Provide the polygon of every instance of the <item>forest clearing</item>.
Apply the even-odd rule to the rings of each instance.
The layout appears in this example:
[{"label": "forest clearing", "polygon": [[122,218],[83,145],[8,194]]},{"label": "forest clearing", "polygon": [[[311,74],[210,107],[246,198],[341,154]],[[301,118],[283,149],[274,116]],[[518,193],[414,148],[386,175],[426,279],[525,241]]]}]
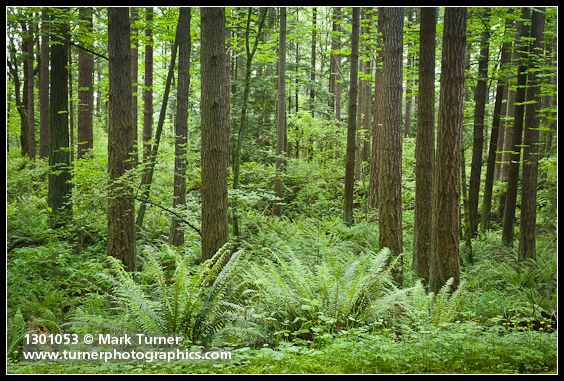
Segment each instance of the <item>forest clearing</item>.
[{"label": "forest clearing", "polygon": [[6,374],[558,374],[557,101],[557,7],[6,7],[6,66],[7,125]]}]

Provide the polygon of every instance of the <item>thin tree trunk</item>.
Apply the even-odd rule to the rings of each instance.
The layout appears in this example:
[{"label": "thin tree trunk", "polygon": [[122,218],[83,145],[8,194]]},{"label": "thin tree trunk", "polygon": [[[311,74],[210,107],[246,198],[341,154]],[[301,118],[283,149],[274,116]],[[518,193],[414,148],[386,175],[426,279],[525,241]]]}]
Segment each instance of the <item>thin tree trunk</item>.
[{"label": "thin tree trunk", "polygon": [[[247,20],[247,24],[245,41],[246,51],[246,58],[245,81],[243,99],[241,111],[240,123],[237,140],[233,173],[233,189],[237,191],[239,184],[239,176],[242,144],[247,123],[247,113],[248,101],[250,90],[251,66],[253,57],[256,51],[258,45],[259,37],[263,27],[266,14],[266,8],[261,8],[261,15],[255,41],[251,50],[250,45],[250,27],[252,8],[249,8]],[[238,203],[236,195],[233,201],[232,213],[233,233],[235,236],[239,236],[238,216],[237,215]]]},{"label": "thin tree trunk", "polygon": [[[527,97],[526,114],[524,138],[522,184],[521,221],[518,260],[522,261],[536,258],[536,224],[537,190],[539,143],[539,131],[540,119],[537,113],[540,108],[540,78],[533,69],[529,74]],[[531,38],[533,39],[529,61],[529,68],[540,67],[537,63],[541,59],[543,52],[542,46],[545,20],[545,8],[532,8],[531,23]]]},{"label": "thin tree trunk", "polygon": [[142,192],[141,203],[138,212],[136,222],[136,229],[139,233],[142,229],[146,206],[146,202],[143,200],[149,200],[150,191],[156,162],[163,128],[166,115],[169,96],[174,73],[178,43],[178,25],[177,27],[175,38],[171,53],[171,60],[165,84],[165,90],[163,96],[159,118],[154,139],[149,149],[149,155],[147,159],[147,167],[143,174],[140,187]]},{"label": "thin tree trunk", "polygon": [[28,151],[27,153],[30,160],[35,160],[36,150],[35,125],[34,88],[34,39],[33,26],[31,22],[28,22],[28,36],[26,40],[27,66],[27,111],[28,119],[27,117],[28,127]]},{"label": "thin tree trunk", "polygon": [[153,35],[152,31],[153,15],[153,8],[146,8],[146,20],[147,26],[145,32],[147,43],[145,46],[145,72],[143,98],[144,102],[143,117],[143,162],[147,162],[150,154],[152,133],[153,117]]},{"label": "thin tree trunk", "polygon": [[[528,68],[527,61],[529,49],[527,41],[524,40],[529,37],[529,28],[526,22],[519,21],[519,27],[521,39],[518,50],[519,54],[517,62],[519,63],[517,78],[517,90],[515,95],[514,112],[514,123],[513,123],[510,149],[511,153],[507,182],[507,186],[504,215],[502,239],[505,244],[509,246],[513,244],[516,202],[518,189],[519,166],[521,148],[524,113],[524,103],[526,98],[527,70]],[[522,10],[522,19],[527,21],[530,17],[530,9],[525,6]]]},{"label": "thin tree trunk", "polygon": [[131,39],[132,51],[131,64],[132,86],[132,120],[134,127],[133,131],[134,137],[134,150],[132,158],[134,167],[137,166],[139,160],[138,157],[138,98],[137,94],[138,92],[138,61],[139,57],[138,28],[133,25],[138,19],[139,15],[136,7],[130,7],[131,27]]},{"label": "thin tree trunk", "polygon": [[[175,159],[174,182],[174,191],[173,207],[176,209],[185,207],[186,202],[186,173],[187,161],[186,157],[188,108],[189,99],[190,77],[190,56],[191,44],[190,31],[191,9],[187,7],[180,7],[180,12],[178,24],[179,31],[178,56],[177,108],[175,124]],[[171,226],[171,244],[178,247],[184,243],[184,234],[179,219],[173,216]]]},{"label": "thin tree trunk", "polygon": [[[489,230],[491,206],[494,180],[495,163],[497,152],[497,146],[501,116],[502,103],[507,81],[506,74],[502,72],[497,85],[491,134],[490,138],[489,153],[487,161],[486,175],[482,205],[481,218],[481,230],[484,234]],[[510,43],[504,42],[501,47],[500,70],[505,71],[510,60]]]},{"label": "thin tree trunk", "polygon": [[355,158],[357,105],[358,81],[359,40],[360,18],[360,9],[357,7],[353,7],[353,11],[351,43],[351,54],[350,58],[351,62],[350,77],[350,84],[348,110],[347,141],[346,153],[345,176],[344,203],[344,221],[347,226],[351,226],[353,222],[354,181]]},{"label": "thin tree trunk", "polygon": [[[377,209],[379,204],[379,188],[381,168],[381,153],[382,149],[381,145],[382,137],[382,65],[383,59],[381,50],[376,52],[375,66],[374,93],[374,113],[372,140],[371,168],[370,181],[370,204],[373,209]],[[382,44],[381,36],[382,30],[382,24],[380,10],[378,10],[378,23],[377,28],[376,43],[379,48]]]},{"label": "thin tree trunk", "polygon": [[[283,199],[283,182],[281,176],[285,171],[285,162],[287,135],[285,95],[286,67],[286,7],[280,7],[280,25],[279,40],[278,69],[277,98],[276,111],[277,139],[276,150],[277,158],[276,162],[277,176],[274,184],[276,197],[281,200]],[[280,217],[281,211],[280,202],[276,201],[273,207],[273,214]]]},{"label": "thin tree trunk", "polygon": [[[78,97],[79,97],[77,126],[77,140],[78,144],[77,157],[80,158],[84,157],[93,147],[93,72],[94,62],[92,54],[81,48],[79,51]],[[80,18],[85,24],[85,33],[92,33],[93,24],[92,15],[92,9],[81,7],[79,10]]]},{"label": "thin tree trunk", "polygon": [[[484,140],[484,130],[485,108],[487,93],[489,50],[489,43],[490,35],[489,26],[485,25],[484,30],[481,35],[480,46],[480,55],[478,61],[478,79],[475,91],[475,96],[473,145],[470,177],[469,190],[469,212],[470,224],[473,235],[477,234],[478,226],[478,208],[481,174]],[[490,9],[486,7],[482,15],[485,23],[489,21]]]},{"label": "thin tree trunk", "polygon": [[42,33],[41,40],[41,54],[39,80],[40,127],[39,157],[43,158],[48,157],[49,151],[49,136],[48,132],[49,114],[49,17],[48,10],[44,9],[42,12],[42,20],[41,29]]}]

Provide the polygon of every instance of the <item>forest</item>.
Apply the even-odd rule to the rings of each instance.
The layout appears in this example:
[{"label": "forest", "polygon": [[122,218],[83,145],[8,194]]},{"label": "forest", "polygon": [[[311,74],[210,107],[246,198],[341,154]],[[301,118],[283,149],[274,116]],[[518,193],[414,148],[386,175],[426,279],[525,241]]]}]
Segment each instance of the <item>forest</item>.
[{"label": "forest", "polygon": [[6,372],[12,374],[558,374],[557,349],[557,193],[557,7],[42,7],[6,6]]}]

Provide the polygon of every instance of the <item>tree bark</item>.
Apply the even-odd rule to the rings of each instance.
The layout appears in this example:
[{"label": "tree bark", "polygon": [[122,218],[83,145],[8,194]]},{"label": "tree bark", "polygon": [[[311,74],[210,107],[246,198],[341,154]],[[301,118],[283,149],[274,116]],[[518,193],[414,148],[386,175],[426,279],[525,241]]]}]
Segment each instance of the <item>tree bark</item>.
[{"label": "tree bark", "polygon": [[344,221],[347,226],[351,226],[353,222],[354,183],[356,131],[358,80],[359,41],[360,11],[359,7],[353,7],[353,11],[351,43],[351,55],[350,84],[348,108],[347,140],[346,153],[345,176],[344,203]]},{"label": "tree bark", "polygon": [[138,58],[139,60],[138,28],[133,25],[138,19],[138,12],[136,7],[130,7],[131,27],[131,46],[132,53],[131,60],[132,90],[132,122],[134,127],[133,131],[134,137],[134,149],[132,158],[134,167],[137,166],[139,160],[138,157],[138,99],[137,95],[138,91]]},{"label": "tree bark", "polygon": [[[72,215],[72,208],[70,204],[71,186],[70,182],[71,178],[69,150],[68,107],[68,75],[67,71],[68,55],[68,41],[69,25],[64,21],[59,19],[54,21],[53,45],[51,47],[50,60],[51,71],[50,75],[49,126],[49,162],[50,170],[48,178],[48,204],[51,209],[50,225],[55,228],[64,225]],[[60,11],[67,14],[69,9],[64,9]]]},{"label": "tree bark", "polygon": [[[489,50],[489,43],[490,35],[489,26],[483,25],[484,29],[481,35],[480,46],[480,55],[478,61],[478,79],[475,91],[474,125],[472,157],[468,199],[470,224],[473,235],[477,234],[478,226],[478,207],[481,176],[482,161],[484,140],[484,130],[485,108],[487,93]],[[487,23],[491,11],[486,7],[482,15],[485,23]]]},{"label": "tree bark", "polygon": [[28,119],[27,117],[28,127],[28,151],[27,153],[30,160],[35,160],[36,152],[35,124],[34,89],[34,31],[32,22],[29,21],[27,30],[28,36],[26,40],[27,66],[27,111]]},{"label": "tree bark", "polygon": [[[285,169],[285,157],[287,149],[287,135],[285,93],[286,67],[286,7],[280,7],[280,24],[279,41],[278,64],[277,102],[276,107],[277,140],[276,149],[276,153],[277,157],[276,162],[277,176],[274,184],[276,197],[281,200],[283,199],[283,182],[281,176]],[[273,213],[276,217],[281,215],[281,208],[280,203],[276,201],[273,207]]]},{"label": "tree bark", "polygon": [[436,29],[438,14],[438,8],[421,8],[419,71],[419,91],[417,105],[416,147],[415,158],[416,165],[415,170],[416,183],[415,200],[414,245],[412,267],[416,274],[428,285],[429,275],[429,262],[431,250],[432,232],[433,188],[433,182],[435,147],[435,66]]},{"label": "tree bark", "polygon": [[383,24],[383,96],[382,100],[383,128],[382,154],[384,159],[382,163],[380,182],[380,229],[379,244],[380,248],[388,247],[394,257],[400,257],[393,271],[394,280],[399,284],[403,283],[402,267],[403,267],[401,256],[403,250],[402,229],[402,199],[401,195],[402,163],[402,105],[403,83],[403,7],[380,8]]},{"label": "tree bark", "polygon": [[46,158],[49,154],[49,125],[48,127],[49,119],[49,22],[49,17],[48,10],[44,9],[42,12],[42,19],[41,30],[42,34],[41,39],[41,53],[39,80],[39,96],[40,118],[40,131],[39,154],[40,158]]},{"label": "tree bark", "polygon": [[201,193],[202,197],[202,261],[210,258],[228,241],[228,198],[227,191],[229,148],[229,80],[228,62],[225,46],[225,12],[223,8],[201,8],[201,48],[200,52],[201,74],[201,123],[202,145],[201,149],[202,185]]},{"label": "tree bark", "polygon": [[131,108],[132,101],[131,82],[131,57],[129,9],[124,7],[109,7],[108,12],[108,43],[109,65],[109,120],[108,143],[108,168],[110,183],[108,209],[108,255],[120,259],[123,263],[127,271],[136,271],[134,202],[132,186],[126,181],[122,181],[124,176],[133,166],[132,155],[134,147],[134,138]]},{"label": "tree bark", "polygon": [[[381,168],[381,153],[382,149],[381,145],[382,137],[382,65],[383,59],[382,54],[382,50],[376,51],[374,83],[373,123],[372,142],[370,181],[370,207],[377,210],[379,203],[379,187]],[[378,10],[378,21],[376,39],[376,45],[381,48],[382,42],[381,36],[382,32],[382,22],[380,10]]]},{"label": "tree bark", "polygon": [[[521,148],[524,113],[524,102],[526,98],[527,73],[528,67],[527,61],[529,49],[528,43],[525,39],[529,38],[529,27],[526,22],[519,21],[519,27],[521,39],[518,46],[518,57],[517,61],[519,65],[517,77],[517,89],[515,93],[514,111],[514,120],[512,129],[510,149],[511,153],[508,174],[503,226],[502,239],[505,244],[509,246],[513,244],[516,202],[518,189],[519,166]],[[522,10],[522,19],[527,21],[530,17],[530,9],[525,6]]]},{"label": "tree bark", "polygon": [[[530,69],[528,81],[526,113],[524,137],[522,183],[521,221],[518,260],[522,261],[536,258],[536,221],[538,164],[539,154],[539,131],[540,119],[538,113],[541,107],[540,88],[540,79],[536,71]],[[539,67],[539,62],[543,53],[543,39],[545,19],[545,8],[532,8],[531,23],[531,34],[532,44],[529,59],[529,68]]]},{"label": "tree bark", "polygon": [[[186,174],[187,160],[186,156],[188,111],[190,80],[190,58],[191,42],[190,33],[191,9],[186,7],[180,7],[180,12],[178,24],[179,31],[178,50],[178,71],[177,94],[177,107],[175,125],[175,159],[174,182],[174,193],[173,206],[175,209],[184,207],[186,203]],[[171,227],[171,243],[175,246],[181,246],[184,242],[184,233],[177,217],[173,217]]]},{"label": "tree bark", "polygon": [[[77,110],[78,115],[77,140],[78,144],[77,157],[82,159],[93,147],[93,74],[94,64],[93,55],[84,49],[79,49],[79,67],[78,90],[79,102]],[[92,8],[80,7],[79,14],[81,19],[85,24],[85,33],[92,33],[93,23],[92,15],[93,11]]]},{"label": "tree bark", "polygon": [[449,279],[453,278],[453,288],[458,287],[460,281],[459,258],[460,192],[461,146],[461,136],[463,117],[463,107],[465,75],[467,8],[454,7],[445,9],[444,22],[441,70],[436,163],[434,194],[433,233],[429,280],[429,290],[437,294]]},{"label": "tree bark", "polygon": [[153,17],[153,8],[146,8],[146,22],[147,24],[145,32],[147,43],[145,46],[145,72],[143,98],[144,103],[143,114],[143,163],[148,160],[150,153],[152,133],[153,117],[153,37],[152,29]]},{"label": "tree bark", "polygon": [[496,159],[498,147],[498,141],[501,119],[503,100],[507,83],[507,77],[505,71],[510,60],[510,43],[504,42],[501,48],[500,68],[501,72],[496,91],[496,96],[494,108],[492,126],[487,164],[481,215],[481,230],[484,234],[489,230],[491,207]]}]

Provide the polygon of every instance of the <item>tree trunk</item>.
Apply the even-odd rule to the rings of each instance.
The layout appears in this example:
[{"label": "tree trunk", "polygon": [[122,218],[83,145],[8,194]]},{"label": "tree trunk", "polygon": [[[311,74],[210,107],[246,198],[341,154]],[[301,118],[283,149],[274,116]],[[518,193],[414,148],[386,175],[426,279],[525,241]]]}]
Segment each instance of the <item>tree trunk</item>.
[{"label": "tree trunk", "polygon": [[[51,71],[50,75],[49,126],[49,162],[50,170],[48,178],[48,204],[51,209],[50,225],[55,228],[64,225],[72,215],[72,208],[70,204],[71,188],[71,174],[70,169],[68,123],[68,75],[67,71],[68,57],[68,39],[69,27],[66,21],[56,20],[53,25],[53,42],[56,42],[51,46],[50,63]],[[61,11],[68,14],[67,8]]]},{"label": "tree trunk", "polygon": [[145,32],[147,39],[147,43],[145,46],[145,72],[143,98],[144,102],[143,115],[143,163],[148,160],[150,153],[152,133],[153,117],[153,35],[152,31],[153,15],[153,8],[151,7],[146,8],[146,20],[147,26]]},{"label": "tree trunk", "polygon": [[386,159],[382,161],[380,188],[380,227],[379,248],[388,247],[394,256],[400,258],[395,267],[393,273],[394,280],[399,284],[403,283],[401,254],[403,250],[402,229],[402,199],[401,195],[402,161],[402,111],[403,75],[403,7],[380,8],[383,24],[383,86],[382,104],[383,124],[382,157]]},{"label": "tree trunk", "polygon": [[[377,210],[379,203],[379,187],[381,168],[381,153],[382,149],[381,145],[382,137],[382,65],[383,59],[381,50],[376,52],[375,66],[374,70],[375,74],[374,78],[374,98],[373,111],[374,117],[373,121],[372,144],[371,160],[370,181],[370,207]],[[380,47],[382,44],[381,36],[383,23],[382,23],[380,10],[379,9],[376,39],[376,46]]]},{"label": "tree trunk", "polygon": [[[255,40],[252,49],[250,47],[250,25],[252,12],[252,8],[249,8],[247,20],[247,24],[245,37],[246,57],[246,61],[244,87],[243,99],[242,103],[239,130],[237,134],[237,141],[234,161],[233,166],[233,189],[237,191],[239,184],[239,176],[242,144],[247,123],[247,110],[250,91],[251,68],[252,60],[257,48],[260,34],[263,26],[266,14],[266,9],[262,8],[259,24]],[[239,232],[237,210],[237,197],[235,197],[232,203],[233,234],[239,237]]]},{"label": "tree trunk", "polygon": [[[186,174],[187,160],[186,156],[188,108],[189,100],[190,76],[190,56],[191,44],[190,31],[191,9],[186,7],[180,7],[180,12],[178,24],[179,31],[178,50],[178,64],[177,107],[175,125],[175,159],[174,182],[174,193],[173,206],[175,209],[184,207],[186,203]],[[171,227],[171,243],[175,246],[181,246],[184,242],[184,234],[177,217],[173,217]]]},{"label": "tree trunk", "polygon": [[415,272],[427,285],[429,278],[429,264],[432,237],[433,181],[435,147],[435,120],[434,116],[435,110],[435,60],[436,38],[436,27],[438,15],[438,8],[421,8],[419,72],[419,91],[417,105],[416,147],[415,158],[416,165],[415,170],[416,185],[415,196],[414,245],[412,266]]},{"label": "tree trunk", "polygon": [[[490,35],[489,26],[486,25],[484,30],[481,35],[480,46],[480,55],[478,61],[478,79],[475,91],[474,126],[473,137],[473,145],[471,167],[469,190],[469,212],[470,224],[473,235],[477,234],[478,224],[478,206],[480,186],[484,138],[484,130],[485,108],[487,93],[489,50],[489,43]],[[491,11],[486,7],[482,15],[486,24]]]},{"label": "tree trunk", "polygon": [[454,7],[445,9],[444,22],[440,90],[437,145],[434,194],[433,233],[429,280],[430,292],[438,293],[449,279],[453,278],[453,288],[458,287],[460,281],[459,258],[460,194],[461,150],[461,136],[463,116],[465,73],[467,8]]},{"label": "tree trunk", "polygon": [[[78,144],[77,157],[80,158],[84,157],[93,147],[93,74],[94,62],[92,54],[83,49],[79,49],[79,56],[78,92],[79,102],[77,110],[78,114],[77,140]],[[81,7],[79,10],[80,19],[85,23],[84,33],[92,33],[93,24],[92,13],[92,8]]]},{"label": "tree trunk", "polygon": [[49,14],[47,9],[42,10],[42,20],[41,29],[42,33],[41,42],[41,53],[39,80],[40,129],[39,155],[42,159],[48,157],[49,151],[49,136],[48,132],[49,114],[49,34]]},{"label": "tree trunk", "polygon": [[[536,239],[535,235],[536,227],[537,187],[539,144],[539,130],[540,120],[537,114],[541,107],[540,100],[540,79],[536,71],[532,70],[529,73],[527,96],[526,114],[524,138],[522,184],[521,220],[518,261],[536,259]],[[543,39],[545,20],[545,8],[533,8],[531,18],[531,39],[533,39],[529,59],[529,68],[540,67],[539,61],[541,60],[543,52]]]},{"label": "tree trunk", "polygon": [[353,11],[351,43],[351,54],[350,84],[348,108],[347,140],[346,153],[345,179],[344,200],[344,221],[347,226],[351,226],[353,222],[354,182],[356,131],[358,80],[359,41],[360,11],[359,7],[353,7]]},{"label": "tree trunk", "polygon": [[486,175],[482,205],[481,217],[481,230],[484,234],[489,230],[491,206],[493,189],[495,166],[495,162],[497,154],[498,141],[501,118],[503,98],[505,93],[505,89],[507,84],[507,78],[505,71],[510,60],[510,43],[504,42],[501,48],[500,68],[501,72],[496,91],[496,96],[494,108],[491,134],[490,139],[489,152],[487,162]]},{"label": "tree trunk", "polygon": [[[287,138],[286,111],[285,99],[286,47],[286,7],[280,7],[280,24],[279,41],[278,64],[277,102],[276,107],[277,142],[276,147],[277,160],[276,161],[277,176],[274,183],[276,197],[281,200],[283,199],[283,182],[281,176],[285,169],[285,160]],[[281,211],[280,203],[276,201],[273,207],[273,214],[280,217]]]},{"label": "tree trunk", "polygon": [[[407,75],[406,79],[405,102],[405,137],[411,137],[411,121],[412,99],[413,97],[412,92],[413,84],[414,62],[414,54],[410,50],[412,44],[408,44],[407,49],[408,47],[406,70]],[[414,20],[414,14],[412,9],[409,9],[407,19],[410,26]]]},{"label": "tree trunk", "polygon": [[27,66],[27,111],[28,119],[27,117],[28,127],[28,151],[27,153],[30,160],[35,160],[36,150],[35,126],[34,88],[34,40],[33,25],[30,21],[28,24],[28,36],[26,40]]},{"label": "tree trunk", "polygon": [[202,261],[210,258],[228,241],[228,198],[227,191],[229,148],[229,78],[228,63],[225,46],[225,10],[221,8],[201,8],[201,48],[200,52],[201,74],[201,136],[202,145],[201,149],[202,185],[201,193],[202,199]]},{"label": "tree trunk", "polygon": [[108,43],[109,65],[109,120],[108,143],[108,168],[110,183],[108,209],[108,255],[120,259],[123,263],[127,271],[135,271],[136,266],[135,243],[135,230],[133,188],[127,181],[122,180],[127,171],[133,168],[132,156],[134,145],[134,138],[131,108],[132,99],[131,92],[131,54],[129,9],[124,7],[109,7],[108,12]]},{"label": "tree trunk", "polygon": [[317,8],[313,6],[312,11],[312,21],[311,58],[311,68],[310,81],[311,79],[310,88],[310,108],[312,116],[316,115],[314,111],[315,105],[315,96],[316,64],[316,56],[317,26]]},{"label": "tree trunk", "polygon": [[132,86],[132,122],[134,127],[133,131],[134,137],[134,149],[132,158],[134,167],[136,167],[139,161],[138,156],[138,99],[137,95],[138,91],[138,61],[139,55],[138,32],[138,28],[132,25],[138,20],[139,15],[136,7],[130,7],[131,27],[131,46],[132,51],[131,64]]},{"label": "tree trunk", "polygon": [[[503,242],[507,245],[512,245],[514,236],[514,228],[516,204],[518,188],[519,166],[521,148],[524,113],[524,103],[526,96],[527,72],[528,68],[527,61],[529,49],[528,44],[526,40],[529,36],[529,28],[526,22],[519,21],[519,28],[521,38],[518,49],[519,53],[517,61],[519,65],[517,77],[517,89],[515,94],[514,113],[514,120],[512,129],[510,149],[510,161],[508,173],[502,237]],[[522,19],[527,21],[530,17],[530,9],[525,7],[522,10]]]}]

